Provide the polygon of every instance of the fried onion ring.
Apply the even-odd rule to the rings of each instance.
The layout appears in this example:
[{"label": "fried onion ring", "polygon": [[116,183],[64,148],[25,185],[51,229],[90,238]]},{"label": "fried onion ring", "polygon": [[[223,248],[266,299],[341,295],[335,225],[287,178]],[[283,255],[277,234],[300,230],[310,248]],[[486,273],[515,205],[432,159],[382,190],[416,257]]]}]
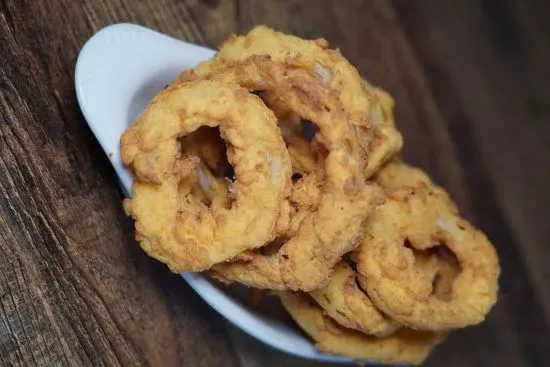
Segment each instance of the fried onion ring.
[{"label": "fried onion ring", "polygon": [[316,347],[322,352],[339,354],[360,360],[366,360],[389,364],[406,363],[419,364],[426,359],[432,349],[445,338],[445,332],[415,331],[407,329],[400,329],[393,334],[384,338],[378,338],[363,334],[357,331],[344,328],[325,315],[322,310],[311,297],[305,294],[280,291],[278,294],[285,308],[296,322],[316,343]]},{"label": "fried onion ring", "polygon": [[[500,269],[495,250],[485,235],[459,216],[457,208],[445,192],[430,181],[428,177],[419,170],[410,168],[402,163],[391,163],[376,176],[376,180],[389,191],[387,201],[376,209],[367,226],[363,244],[356,249],[357,270],[360,275],[360,285],[365,289],[375,305],[387,315],[410,328],[426,330],[443,330],[463,327],[481,322],[496,301]],[[419,256],[434,254],[441,258],[441,250],[456,257],[458,264],[446,268],[442,267],[435,273],[424,273],[418,269]],[[448,281],[433,286],[438,274]]]},{"label": "fried onion ring", "polygon": [[[194,81],[167,88],[156,96],[142,115],[121,137],[121,149],[123,161],[132,169],[136,176],[130,208],[136,227],[136,236],[142,248],[151,256],[167,264],[172,271],[202,271],[217,263],[231,259],[248,249],[261,247],[273,239],[277,231],[277,225],[289,192],[291,171],[290,160],[276,123],[276,118],[260,99],[239,86],[211,81]],[[234,168],[235,178],[232,189],[234,199],[229,207],[207,207],[192,191],[197,181],[189,177],[194,177],[199,159],[181,156],[179,138],[189,134],[202,126],[219,127],[222,138],[226,141],[228,160]]]}]

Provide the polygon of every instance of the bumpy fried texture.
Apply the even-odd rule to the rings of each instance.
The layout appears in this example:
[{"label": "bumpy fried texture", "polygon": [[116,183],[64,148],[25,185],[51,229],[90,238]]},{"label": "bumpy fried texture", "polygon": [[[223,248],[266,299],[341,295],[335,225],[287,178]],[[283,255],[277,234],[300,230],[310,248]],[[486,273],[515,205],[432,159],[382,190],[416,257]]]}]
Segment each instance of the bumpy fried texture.
[{"label": "bumpy fried texture", "polygon": [[[369,178],[402,149],[403,145],[403,139],[401,133],[397,130],[393,116],[394,101],[387,92],[362,80],[363,88],[370,101],[370,114],[368,118],[368,127],[362,126],[357,127],[361,151],[364,161],[364,172],[365,178]],[[298,136],[301,129],[301,119],[287,107],[282,99],[272,92],[263,92],[259,94],[269,108],[273,110],[278,119],[284,136],[285,132],[292,132],[291,136]],[[323,152],[318,150],[319,145],[316,139],[307,140],[302,138],[301,143],[295,143],[293,147],[288,147],[297,150],[294,154],[295,157],[306,157],[309,155],[299,153],[312,150],[317,152],[317,159],[323,158]],[[302,166],[301,162],[293,160],[293,165]]]},{"label": "bumpy fried texture", "polygon": [[[386,92],[363,81],[363,85],[369,96],[372,106],[370,118],[372,129],[361,128],[361,132],[371,134],[373,138],[362,139],[365,145],[363,149],[368,153],[367,165],[364,172],[369,176],[402,148],[402,136],[395,127],[392,111],[394,102]],[[315,139],[307,140],[303,135],[303,128],[301,118],[287,107],[282,99],[272,92],[265,91],[258,94],[269,108],[274,111],[291,157],[294,172],[301,176],[305,173],[309,173],[319,168],[319,164],[326,154]],[[376,310],[368,298],[361,290],[357,290],[351,294],[347,292],[344,297],[339,298],[342,302],[343,307],[347,302],[353,306],[340,309],[336,307],[332,307],[326,310],[335,320],[341,313],[345,313],[349,320],[345,327],[355,328],[371,334],[381,335],[395,331],[397,323],[389,320]],[[291,223],[287,236],[293,236],[304,217],[317,206],[323,176],[318,171],[315,178],[308,177],[299,181],[292,191],[291,198]],[[248,277],[248,285],[270,288],[270,284],[276,284],[281,282],[280,276],[277,271],[271,272],[254,270],[253,274],[240,264],[221,266],[226,277],[224,281],[228,282],[232,279],[242,280]],[[267,269],[264,257],[247,264],[250,269]],[[336,281],[343,278],[336,273],[326,288],[335,294],[339,293]],[[373,311],[369,313],[357,312],[353,305],[360,305]],[[361,302],[366,297],[366,306]],[[344,322],[342,318],[338,320]]]},{"label": "bumpy fried texture", "polygon": [[289,292],[278,292],[284,307],[296,322],[316,343],[317,348],[323,352],[339,354],[360,360],[366,360],[384,363],[403,363],[420,364],[428,355],[434,346],[441,342],[446,335],[440,332],[416,331],[405,329],[400,329],[390,336],[379,338],[363,334],[354,330],[343,328],[325,315],[320,307],[308,295]]},{"label": "bumpy fried texture", "polygon": [[[231,259],[248,249],[261,247],[273,239],[277,231],[277,224],[289,193],[291,169],[290,159],[276,124],[276,118],[259,98],[238,86],[210,81],[195,81],[168,88],[157,95],[142,115],[121,137],[122,159],[136,174],[131,203],[126,205],[135,221],[137,239],[148,254],[167,264],[173,272],[205,270],[217,263]],[[208,207],[201,198],[194,194],[194,189],[201,177],[196,171],[200,161],[195,157],[182,156],[180,139],[202,126],[219,127],[222,138],[226,141],[228,162],[234,167],[235,181],[232,185],[233,200],[228,208],[217,206]],[[201,184],[208,186],[208,181]]]},{"label": "bumpy fried texture", "polygon": [[396,321],[389,318],[379,311],[373,304],[369,297],[358,285],[357,274],[346,262],[342,261],[336,267],[327,286],[316,291],[311,292],[310,294],[324,311],[329,316],[342,326],[350,329],[354,329],[367,334],[380,337],[390,335],[398,329],[399,325]]},{"label": "bumpy fried texture", "polygon": [[[331,270],[343,254],[351,250],[357,245],[367,218],[375,205],[380,202],[384,194],[376,185],[366,184],[363,175],[363,162],[360,152],[356,126],[366,126],[369,113],[369,101],[361,84],[361,80],[355,68],[336,51],[329,50],[325,41],[308,41],[279,33],[264,27],[257,27],[246,36],[233,38],[224,44],[214,59],[200,65],[193,71],[182,74],[175,84],[199,78],[238,84],[254,91],[269,91],[275,93],[294,114],[313,123],[318,129],[316,139],[327,151],[324,161],[324,181],[316,210],[303,218],[296,234],[284,244],[276,255],[266,256],[260,253],[253,254],[254,259],[245,263],[222,264],[214,270],[227,279],[232,274],[239,274],[238,281],[248,285],[278,289],[313,290],[327,283]],[[242,267],[224,273],[227,267]],[[280,227],[282,236],[289,231]],[[260,276],[262,284],[255,282]]]},{"label": "bumpy fried texture", "polygon": [[401,134],[396,128],[393,116],[394,101],[389,94],[380,88],[371,85],[363,79],[363,87],[370,99],[371,103],[371,107],[369,119],[369,128],[359,127],[359,141],[365,156],[366,163],[364,169],[365,178],[370,178],[383,164],[387,162],[401,150],[403,146],[403,139]]},{"label": "bumpy fried texture", "polygon": [[270,245],[252,252],[248,252],[246,257],[232,262],[214,265],[211,273],[216,279],[225,283],[236,281],[249,286],[264,289],[274,289],[285,290],[286,286],[280,266],[273,263],[278,260],[280,250],[288,240],[296,235],[304,219],[317,210],[324,182],[323,171],[317,170],[299,179],[292,187],[289,198],[290,208],[289,216],[290,220],[287,227],[279,232],[279,237]]},{"label": "bumpy fried texture", "polygon": [[[319,130],[317,136],[320,142],[330,147],[326,165],[327,171],[339,171],[340,175],[327,174],[336,189],[353,186],[352,180],[361,183],[362,174],[358,171],[362,163],[358,158],[358,143],[356,133],[352,126],[366,126],[369,113],[369,100],[361,84],[361,79],[351,64],[337,52],[328,49],[326,42],[304,40],[277,32],[264,27],[257,27],[246,36],[233,38],[224,44],[214,59],[201,64],[193,71],[184,72],[175,83],[196,78],[206,78],[234,82],[253,90],[274,92],[293,113],[314,123]],[[314,73],[321,63],[331,76],[327,79],[324,74]]]},{"label": "bumpy fried texture", "polygon": [[[316,213],[320,210],[327,213],[332,212],[325,208],[318,208],[323,205],[333,205],[333,203],[327,203],[314,199],[320,194],[318,170],[300,180],[293,188],[289,199],[291,210],[291,221],[286,233],[291,239],[284,243],[279,251],[274,254],[265,254],[257,250],[244,260],[220,264],[213,267],[218,279],[222,278],[226,282],[236,281],[249,286],[268,289],[293,289],[293,283],[286,280],[282,264],[277,263],[282,256],[287,261],[296,261],[295,266],[302,266],[309,269],[319,269],[318,273],[310,273],[314,281],[309,286],[302,283],[302,289],[312,290],[318,288],[319,280],[325,278],[327,283],[332,268],[328,265],[333,261],[334,249],[329,248],[331,243],[338,243],[334,237],[327,237],[332,233],[330,229],[332,225],[346,228],[346,221],[349,229],[335,235],[341,238],[348,238],[359,230],[362,223],[353,220],[358,214],[353,203],[346,207],[341,206],[337,213],[321,217],[317,215],[307,215],[312,211]],[[380,203],[382,197],[378,187],[372,186],[369,211]],[[318,255],[312,252],[309,238],[316,238],[327,248]],[[305,245],[287,248],[293,241],[300,241]],[[311,221],[305,225],[308,231],[304,231],[304,221]],[[348,241],[360,241],[359,236]]]},{"label": "bumpy fried texture", "polygon": [[376,174],[373,179],[387,190],[396,189],[401,188],[405,186],[410,187],[414,187],[429,186],[432,190],[437,192],[437,195],[445,197],[445,201],[454,208],[455,206],[447,192],[442,188],[434,184],[425,172],[418,168],[413,167],[406,164],[397,159],[396,159],[382,167]]},{"label": "bumpy fried texture", "polygon": [[[443,330],[463,327],[481,322],[496,301],[500,269],[495,250],[485,235],[459,216],[457,209],[444,191],[432,183],[426,175],[401,163],[392,163],[377,175],[377,181],[388,190],[388,200],[376,209],[367,226],[363,243],[356,251],[357,269],[360,275],[360,283],[376,306],[387,315],[410,328],[426,330]],[[434,255],[439,258],[435,273],[431,267],[429,272],[422,269],[419,260],[423,256],[429,258]],[[456,262],[448,258],[456,258]]]}]

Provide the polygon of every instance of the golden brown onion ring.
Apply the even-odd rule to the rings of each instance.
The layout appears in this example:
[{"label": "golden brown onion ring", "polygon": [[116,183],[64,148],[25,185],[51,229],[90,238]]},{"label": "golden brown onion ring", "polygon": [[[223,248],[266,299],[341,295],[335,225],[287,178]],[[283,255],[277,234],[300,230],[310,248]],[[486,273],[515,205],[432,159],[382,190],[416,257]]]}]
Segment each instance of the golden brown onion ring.
[{"label": "golden brown onion ring", "polygon": [[[388,190],[388,200],[382,205],[377,207],[367,226],[363,244],[356,249],[357,270],[360,275],[360,283],[376,306],[387,315],[410,328],[426,330],[445,330],[480,323],[496,301],[500,269],[495,250],[485,235],[459,216],[457,208],[443,190],[432,183],[426,175],[401,163],[391,163],[376,176],[377,181]],[[457,276],[445,285],[434,287],[434,273],[419,270],[419,257],[428,254],[440,255],[440,250],[455,255],[460,269]],[[449,274],[447,269],[439,269],[439,276]],[[451,267],[456,274],[457,266]]]},{"label": "golden brown onion ring", "polygon": [[[127,205],[136,224],[136,236],[144,250],[151,256],[165,263],[175,272],[205,270],[217,263],[231,259],[248,249],[261,247],[273,239],[277,231],[277,225],[289,194],[291,169],[289,156],[276,124],[275,117],[259,98],[238,86],[211,81],[194,81],[165,89],[156,96],[142,115],[121,137],[121,150],[124,163],[131,167],[136,176],[131,205]],[[193,194],[198,159],[191,159],[181,155],[179,139],[197,130],[200,126],[219,127],[222,138],[226,141],[228,160],[234,168],[235,180],[232,189],[234,199],[229,207],[209,207]]]}]

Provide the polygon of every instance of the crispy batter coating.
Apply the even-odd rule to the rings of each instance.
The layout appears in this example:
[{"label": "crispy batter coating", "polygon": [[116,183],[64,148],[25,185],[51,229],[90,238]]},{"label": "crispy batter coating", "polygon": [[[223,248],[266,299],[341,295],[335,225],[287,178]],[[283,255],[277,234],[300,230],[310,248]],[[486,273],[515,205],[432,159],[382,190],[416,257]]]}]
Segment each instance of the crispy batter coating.
[{"label": "crispy batter coating", "polygon": [[[403,145],[403,138],[396,126],[393,115],[394,102],[392,98],[386,91],[370,84],[362,79],[362,86],[370,101],[370,113],[368,117],[368,127],[363,126],[357,127],[361,152],[365,162],[364,169],[365,178],[369,178],[402,149]],[[279,121],[279,125],[283,131],[293,132],[292,136],[299,136],[295,133],[300,130],[300,117],[293,113],[275,93],[267,91],[259,94],[269,108],[273,110]],[[300,154],[308,149],[317,150],[317,158],[324,158],[323,154],[319,154],[319,144],[317,139],[305,140],[295,145],[292,149],[298,149],[293,156],[297,157],[307,157],[308,153]],[[293,160],[293,165],[301,166],[299,161]]]},{"label": "crispy batter coating", "polygon": [[[261,247],[273,239],[277,231],[277,223],[289,192],[291,170],[290,159],[276,124],[276,118],[259,98],[238,86],[211,81],[196,81],[169,87],[157,95],[142,115],[121,137],[122,160],[132,169],[136,176],[130,208],[136,225],[136,236],[142,247],[149,255],[165,263],[175,272],[205,270],[217,263],[231,259],[248,249]],[[231,188],[233,199],[229,208],[217,206],[208,207],[193,191],[201,177],[197,172],[200,160],[195,157],[182,156],[179,139],[193,132],[202,126],[219,127],[221,135],[226,143],[228,160],[234,168],[235,180]]]},{"label": "crispy batter coating", "polygon": [[[459,216],[457,209],[444,191],[432,183],[426,175],[401,163],[391,163],[377,175],[377,181],[388,190],[388,200],[376,209],[367,226],[363,244],[356,249],[357,270],[360,274],[360,283],[376,306],[386,314],[402,324],[414,329],[431,330],[443,330],[467,326],[481,322],[497,300],[498,278],[500,270],[495,250],[485,235]],[[419,258],[434,255],[441,259],[435,273],[431,270],[427,272],[421,268]],[[448,258],[450,254],[457,259],[456,263]]]},{"label": "crispy batter coating", "polygon": [[[251,261],[220,265],[214,269],[227,279],[238,273],[238,281],[249,285],[277,289],[313,290],[326,283],[333,267],[340,259],[343,254],[351,250],[357,245],[367,217],[375,206],[383,199],[383,192],[375,185],[365,183],[356,126],[366,126],[369,113],[369,101],[361,84],[361,80],[355,68],[336,51],[329,50],[325,41],[307,41],[259,26],[243,37],[234,37],[224,44],[214,59],[198,66],[194,71],[183,73],[175,83],[202,78],[238,84],[254,91],[270,91],[276,94],[293,113],[304,119],[311,121],[318,129],[316,139],[327,151],[324,161],[324,181],[316,210],[303,218],[297,231],[281,248],[277,254],[269,256],[256,252]],[[231,267],[241,269],[224,270]],[[262,279],[261,284],[256,281]]]},{"label": "crispy batter coating", "polygon": [[445,338],[445,332],[415,331],[403,328],[384,338],[378,338],[361,333],[357,331],[342,327],[326,316],[312,298],[305,294],[280,291],[278,294],[285,308],[296,322],[316,343],[317,348],[323,352],[339,354],[360,360],[392,364],[403,363],[409,363],[417,365],[423,362],[433,348]]},{"label": "crispy batter coating", "polygon": [[393,113],[394,102],[391,96],[387,92],[380,88],[374,86],[363,80],[363,87],[370,99],[371,105],[369,120],[369,128],[362,127],[358,127],[360,139],[359,140],[365,159],[364,173],[366,178],[370,178],[379,168],[397,154],[403,148],[403,139],[401,133],[396,129]]},{"label": "crispy batter coating", "polygon": [[344,327],[357,330],[367,334],[380,337],[389,335],[395,332],[401,326],[396,321],[389,318],[377,309],[368,296],[358,285],[357,274],[345,261],[341,261],[336,267],[327,286],[316,291],[311,292],[310,294],[326,313],[339,324]]},{"label": "crispy batter coating", "polygon": [[401,188],[404,186],[412,187],[429,186],[440,196],[445,197],[445,200],[449,206],[452,206],[456,209],[455,205],[446,191],[442,188],[434,184],[433,182],[425,172],[420,169],[407,165],[397,158],[385,165],[381,169],[377,171],[373,179],[387,190]]},{"label": "crispy batter coating", "polygon": [[[298,230],[294,237],[287,241],[275,255],[269,254],[264,254],[260,251],[256,251],[245,260],[228,263],[218,264],[212,269],[217,272],[227,281],[237,281],[248,286],[269,289],[300,289],[309,291],[317,289],[328,283],[332,269],[331,263],[341,258],[343,252],[338,248],[332,248],[334,243],[338,244],[341,238],[348,243],[359,243],[360,239],[355,233],[361,232],[362,223],[356,219],[361,214],[356,211],[357,207],[352,204],[345,206],[341,205],[336,213],[326,206],[334,206],[333,202],[321,201],[317,210],[328,214],[322,216],[316,215],[307,215],[302,219]],[[302,268],[303,276],[310,274],[311,280],[305,279],[296,287],[293,275],[284,272],[285,262],[292,261],[292,266],[297,269]],[[371,192],[369,200],[369,212],[380,203],[382,196],[377,186],[371,186]],[[313,238],[323,246],[323,250],[312,248],[310,238]],[[333,226],[344,228],[341,232],[330,231]],[[300,245],[292,245],[296,241]],[[291,200],[295,196],[291,194]]]}]

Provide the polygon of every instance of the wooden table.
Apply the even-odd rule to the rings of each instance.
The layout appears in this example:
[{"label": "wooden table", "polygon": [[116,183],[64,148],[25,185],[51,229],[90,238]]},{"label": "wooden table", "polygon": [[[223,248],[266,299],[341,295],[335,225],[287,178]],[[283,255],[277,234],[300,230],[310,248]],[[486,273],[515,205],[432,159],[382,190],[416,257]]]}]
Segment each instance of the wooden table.
[{"label": "wooden table", "polygon": [[121,194],[108,161],[98,146],[78,109],[73,84],[74,63],[80,48],[92,34],[108,24],[132,21],[189,41],[214,47],[233,32],[244,32],[261,22],[304,37],[324,36],[347,56],[367,79],[388,89],[397,101],[396,117],[406,141],[404,156],[410,162],[424,168],[455,197],[464,215],[488,232],[499,252],[503,269],[499,302],[483,325],[454,333],[433,355],[425,366],[543,366],[550,362],[550,245],[550,68],[550,23],[547,19],[550,9],[547,1],[372,1],[148,0],[105,0],[30,2],[0,0],[0,360],[2,365],[123,365],[250,366],[317,366],[271,350],[225,323],[180,278],[143,254],[133,240],[132,226],[121,210]]}]

